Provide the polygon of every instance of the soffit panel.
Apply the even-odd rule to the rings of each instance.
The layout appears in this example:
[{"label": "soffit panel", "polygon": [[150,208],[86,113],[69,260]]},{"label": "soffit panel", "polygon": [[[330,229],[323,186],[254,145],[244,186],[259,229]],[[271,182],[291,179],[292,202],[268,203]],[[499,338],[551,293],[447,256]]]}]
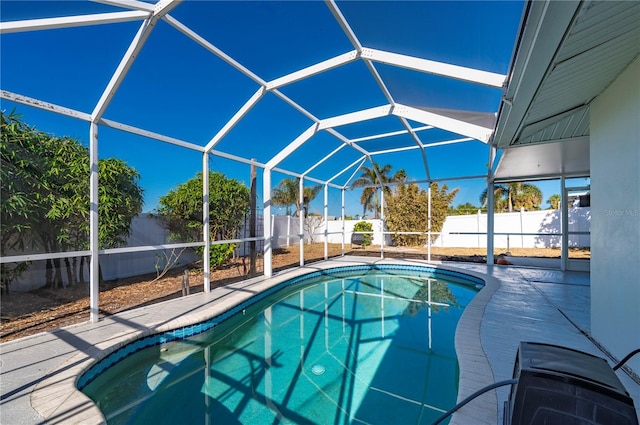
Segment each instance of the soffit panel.
[{"label": "soffit panel", "polygon": [[560,142],[536,144],[515,147],[505,150],[495,173],[495,179],[505,181],[517,180],[524,177],[529,178],[555,177],[563,175],[589,175],[590,170],[589,137],[583,137]]},{"label": "soffit panel", "polygon": [[529,114],[528,121],[533,122],[539,120],[542,116],[557,113],[589,102],[606,88],[611,81],[619,74],[638,53],[638,46],[623,40],[621,44],[612,40],[557,65],[547,79],[533,103]]},{"label": "soffit panel", "polygon": [[602,44],[602,40],[609,40],[621,37],[633,30],[634,26],[637,27],[640,20],[640,9],[630,1],[604,2],[591,2],[578,20],[571,31],[571,35],[564,45],[562,50],[556,59],[561,62]]},{"label": "soffit panel", "polygon": [[[522,81],[522,85],[512,83],[505,93],[514,97],[514,105],[501,113],[494,143],[499,147],[522,144],[543,143],[566,137],[570,138],[589,134],[588,120],[584,120],[584,111],[575,112],[580,108],[586,106],[606,88],[640,53],[640,2],[582,2],[573,22],[567,22],[567,35],[555,47],[541,31],[534,43],[534,29],[546,28],[551,23],[559,22],[559,9],[544,15],[536,1],[531,8],[528,29],[523,36],[519,54],[519,60],[528,52],[531,61],[517,60],[514,66],[511,81]],[[549,52],[557,51],[549,63],[547,71],[530,100],[526,100],[526,92],[531,90],[529,81],[535,81],[535,71],[544,64],[530,65],[534,58],[543,58],[545,49]],[[569,11],[572,2],[558,2],[549,8],[563,8],[565,13]],[[558,3],[567,3],[565,7]]]},{"label": "soffit panel", "polygon": [[539,143],[544,141],[555,140],[585,136],[589,135],[589,106],[583,106],[552,119],[543,121],[527,127],[523,132],[522,136],[519,141],[519,145],[534,143]]}]

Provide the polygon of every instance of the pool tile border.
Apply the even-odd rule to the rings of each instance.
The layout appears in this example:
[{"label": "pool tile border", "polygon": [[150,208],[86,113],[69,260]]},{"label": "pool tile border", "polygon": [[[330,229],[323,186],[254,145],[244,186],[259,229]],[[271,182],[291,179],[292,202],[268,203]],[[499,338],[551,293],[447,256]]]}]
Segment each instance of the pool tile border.
[{"label": "pool tile border", "polygon": [[332,268],[321,271],[312,272],[287,280],[255,295],[247,300],[220,314],[212,317],[202,322],[177,328],[169,331],[141,338],[117,349],[96,362],[77,379],[76,386],[81,391],[97,377],[107,369],[125,358],[149,347],[165,344],[173,341],[186,339],[206,332],[214,328],[241,311],[277,292],[288,287],[323,276],[332,275],[338,275],[342,273],[356,274],[360,271],[381,270],[398,270],[418,272],[441,277],[453,277],[474,284],[485,285],[484,280],[471,275],[451,270],[430,266],[407,265],[390,263],[391,264],[375,264],[348,266]]}]

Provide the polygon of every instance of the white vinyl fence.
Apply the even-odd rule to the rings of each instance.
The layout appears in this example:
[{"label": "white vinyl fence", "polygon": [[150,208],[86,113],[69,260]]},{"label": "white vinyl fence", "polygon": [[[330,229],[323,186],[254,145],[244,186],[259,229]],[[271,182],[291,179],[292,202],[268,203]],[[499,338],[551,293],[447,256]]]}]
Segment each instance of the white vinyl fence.
[{"label": "white vinyl fence", "polygon": [[[544,210],[540,211],[524,211],[494,214],[495,248],[559,248],[561,244],[561,223],[560,210]],[[442,231],[433,244],[435,246],[448,247],[487,248],[487,214],[479,214],[447,216]],[[274,247],[283,247],[298,244],[299,222],[298,217],[274,216]],[[574,207],[569,210],[569,232],[590,232],[590,207]],[[342,243],[342,220],[328,220],[328,243]],[[314,242],[324,242],[324,222],[318,218],[314,225],[305,226],[305,241],[310,242],[309,230],[320,235],[313,236]],[[569,234],[569,247],[590,247],[590,239],[589,234]],[[372,244],[379,245],[382,237],[382,220],[363,220],[372,224],[374,234]],[[354,225],[361,220],[346,220],[344,224],[345,232],[345,244],[349,244]],[[391,235],[385,235],[385,245],[391,245]]]},{"label": "white vinyl fence", "polygon": [[[280,248],[299,244],[299,240],[300,226],[298,217],[284,216],[274,216],[273,229],[273,239],[272,243],[275,248]],[[315,216],[310,216],[305,219],[304,230],[304,237],[305,243],[316,242],[324,242],[324,236],[325,228],[323,218]],[[372,220],[347,220],[344,222],[345,238],[345,244],[349,245],[355,224],[362,221],[372,224],[373,232],[372,245],[379,245],[382,239],[382,221],[378,219]],[[337,244],[342,243],[342,234],[343,222],[340,220],[328,220],[328,242]],[[385,245],[390,244],[390,238],[387,234],[385,238]]]},{"label": "white vinyl fence", "polygon": [[[557,248],[561,246],[561,210],[544,210],[542,211],[525,211],[494,214],[494,230],[495,236],[494,243],[496,248]],[[487,215],[479,213],[471,215],[448,216],[444,224],[441,234],[432,245],[444,247],[487,247]],[[574,207],[569,210],[569,232],[590,232],[590,207]],[[569,247],[590,247],[589,235],[569,234]]]},{"label": "white vinyl fence", "polygon": [[[168,249],[159,251],[147,251],[128,253],[104,255],[100,255],[100,265],[104,280],[110,280],[151,273],[156,273],[157,268],[162,269],[166,263],[168,257],[179,254],[180,249],[173,250]],[[126,246],[131,247],[160,245],[170,243],[168,230],[164,228],[161,222],[149,214],[142,214],[132,219],[131,234],[128,239]],[[46,284],[46,260],[32,262],[27,272],[22,275],[19,280],[11,285],[11,290],[24,291],[36,289],[42,287]],[[185,249],[174,266],[189,264],[198,258],[191,249]],[[64,285],[68,284],[66,269],[61,258],[62,268],[61,272]],[[89,264],[86,260],[83,272],[84,278],[88,283],[89,275]]]},{"label": "white vinyl fence", "polygon": [[[560,247],[560,210],[546,210],[495,214],[495,248],[527,248]],[[158,268],[162,269],[170,256],[178,254],[180,250],[164,250],[105,255],[99,258],[104,279],[109,280],[156,272]],[[447,216],[441,234],[432,245],[444,247],[486,247],[487,215],[478,213],[473,215]],[[128,247],[160,245],[170,243],[168,232],[159,221],[149,214],[142,214],[133,220],[132,231],[127,243]],[[299,244],[299,218],[289,216],[273,216],[273,248],[282,248]],[[11,290],[32,290],[45,285],[46,261],[34,261],[24,275],[12,286]],[[569,212],[569,232],[588,232],[590,228],[590,207],[574,207]],[[304,242],[324,242],[325,225],[322,217],[311,216],[305,219],[304,230]],[[328,220],[328,243],[341,244],[343,224],[341,220]],[[373,225],[373,245],[381,245],[383,225],[381,220],[363,220]],[[589,235],[569,235],[569,247],[590,247]],[[193,250],[185,248],[175,266],[189,264],[198,259]],[[345,220],[344,225],[344,242],[348,248],[355,224],[361,220]],[[249,242],[238,245],[236,255],[249,255]],[[257,236],[263,235],[263,216],[257,215]],[[246,224],[240,232],[240,237],[249,237]],[[391,235],[385,235],[385,246],[391,245]],[[89,277],[88,263],[86,263],[84,272],[85,280]],[[255,247],[260,252],[264,247],[260,240]],[[62,277],[65,284],[67,280],[63,264]]]}]

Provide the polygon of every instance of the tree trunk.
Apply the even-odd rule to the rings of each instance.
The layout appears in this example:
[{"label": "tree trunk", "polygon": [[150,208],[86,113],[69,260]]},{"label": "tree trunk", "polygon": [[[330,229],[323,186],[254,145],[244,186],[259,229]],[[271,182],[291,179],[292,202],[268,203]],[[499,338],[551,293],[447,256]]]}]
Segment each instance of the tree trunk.
[{"label": "tree trunk", "polygon": [[67,279],[67,286],[72,286],[74,282],[73,281],[72,272],[72,268],[70,262],[68,258],[64,258],[65,267],[66,271]]},{"label": "tree trunk", "polygon": [[61,263],[59,258],[54,258],[53,260],[53,264],[55,268],[54,280],[53,283],[55,288],[59,288],[63,286],[62,272],[61,269]]},{"label": "tree trunk", "polygon": [[71,279],[72,279],[69,284],[70,285],[74,285],[78,282],[77,267],[77,257],[73,257],[72,259],[71,268]]},{"label": "tree trunk", "polygon": [[103,274],[100,262],[98,260],[98,272],[99,278],[98,276],[99,282],[97,283],[102,284],[104,279],[103,278]]},{"label": "tree trunk", "polygon": [[51,258],[46,260],[45,282],[45,286],[50,288],[53,289],[53,266]]},{"label": "tree trunk", "polygon": [[[52,259],[53,270],[52,288],[56,288],[63,287],[63,280],[62,276],[61,263],[59,258]],[[50,248],[49,252],[59,252],[60,250],[59,244],[57,242],[54,238],[51,238],[48,244]]]},{"label": "tree trunk", "polygon": [[78,279],[80,284],[85,284],[84,273],[85,256],[81,257],[80,256],[79,275],[79,279]]},{"label": "tree trunk", "polygon": [[[45,267],[45,287],[53,289],[54,285],[53,278],[53,264],[52,259],[47,259]],[[47,252],[54,252],[49,240],[44,234],[42,237],[42,242],[46,253]]]}]

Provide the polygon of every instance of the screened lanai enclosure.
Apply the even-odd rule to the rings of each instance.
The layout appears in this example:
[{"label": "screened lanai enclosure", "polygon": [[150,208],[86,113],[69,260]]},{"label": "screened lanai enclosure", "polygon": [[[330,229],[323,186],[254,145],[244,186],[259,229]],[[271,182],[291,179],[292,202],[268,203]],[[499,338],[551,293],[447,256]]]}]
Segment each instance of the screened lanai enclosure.
[{"label": "screened lanai enclosure", "polygon": [[[535,50],[548,39],[570,41],[568,35],[542,31],[561,22],[578,23],[599,10],[574,2],[529,3],[525,2],[249,1],[143,1],[105,0],[94,2],[2,2],[2,109],[6,115],[14,111],[28,124],[46,132],[78,139],[89,151],[89,231],[86,239],[53,253],[37,245],[2,251],[2,267],[51,259],[88,258],[91,294],[90,319],[96,322],[99,311],[99,261],[137,253],[200,248],[206,260],[220,243],[259,243],[263,253],[263,275],[271,277],[274,238],[288,238],[301,247],[300,264],[304,264],[304,214],[289,218],[295,225],[275,236],[274,215],[284,213],[272,201],[272,192],[284,178],[298,181],[298,199],[303,199],[305,188],[320,186],[320,192],[310,207],[322,221],[311,233],[327,247],[330,236],[341,243],[343,255],[354,229],[345,229],[346,216],[360,210],[360,196],[367,185],[353,186],[366,168],[378,174],[372,181],[378,209],[369,213],[381,217],[379,232],[385,232],[385,188],[415,183],[430,195],[431,184],[470,185],[475,200],[486,189],[486,228],[467,231],[486,251],[487,263],[493,263],[495,238],[500,236],[494,225],[494,184],[556,178],[561,201],[560,226],[547,235],[561,239],[563,267],[568,265],[570,197],[589,193],[589,129],[585,108],[567,109],[551,118],[515,103],[519,96],[533,98],[542,80],[553,76]],[[143,237],[119,247],[100,246],[99,160],[114,157],[127,162],[140,174],[145,211],[154,211],[161,197],[201,172],[203,231],[198,239],[151,243]],[[228,202],[210,197],[209,170],[257,187],[258,208],[265,219],[256,231],[231,238],[213,238],[209,227],[212,203]],[[393,171],[404,170],[406,177],[400,182],[385,180],[374,164],[389,164]],[[210,261],[203,261],[205,293],[210,289]],[[571,139],[555,152],[545,143],[560,138]],[[523,148],[509,149],[517,144],[538,146],[538,157]],[[12,196],[8,181],[2,181],[3,198]],[[382,236],[378,245],[382,257],[389,240]],[[428,246],[437,234],[431,227],[426,231]],[[536,157],[545,158],[536,166],[525,162]],[[588,229],[572,229],[576,235],[588,236]],[[527,22],[537,23],[538,29],[525,31]],[[516,237],[537,235],[521,229]],[[535,74],[536,79],[523,79],[524,71]],[[615,57],[628,63],[629,53]],[[252,168],[257,170],[255,181],[250,178]],[[328,228],[332,218],[340,224]],[[629,13],[619,6],[618,15]],[[638,9],[631,1],[626,8]]]}]

